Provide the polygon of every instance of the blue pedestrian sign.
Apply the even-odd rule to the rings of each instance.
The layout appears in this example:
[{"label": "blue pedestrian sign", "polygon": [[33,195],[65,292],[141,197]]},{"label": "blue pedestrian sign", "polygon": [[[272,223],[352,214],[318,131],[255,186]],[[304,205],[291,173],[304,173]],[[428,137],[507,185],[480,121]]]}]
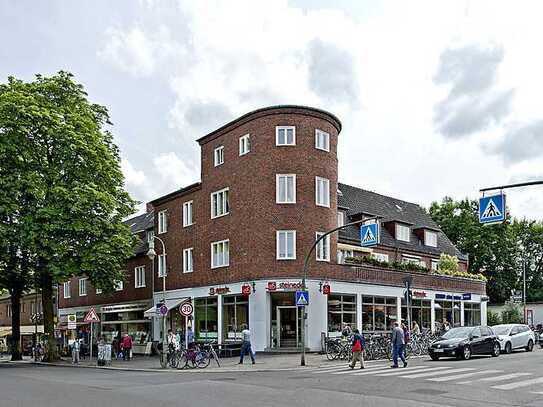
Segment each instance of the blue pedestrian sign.
[{"label": "blue pedestrian sign", "polygon": [[361,246],[366,247],[377,245],[379,242],[379,226],[377,222],[373,223],[365,224],[361,225],[360,232]]},{"label": "blue pedestrian sign", "polygon": [[309,295],[308,291],[296,291],[296,305],[299,306],[307,306],[309,303]]},{"label": "blue pedestrian sign", "polygon": [[496,195],[481,197],[479,200],[479,219],[480,223],[485,224],[499,223],[505,221],[506,217],[506,203],[505,194],[500,194]]}]

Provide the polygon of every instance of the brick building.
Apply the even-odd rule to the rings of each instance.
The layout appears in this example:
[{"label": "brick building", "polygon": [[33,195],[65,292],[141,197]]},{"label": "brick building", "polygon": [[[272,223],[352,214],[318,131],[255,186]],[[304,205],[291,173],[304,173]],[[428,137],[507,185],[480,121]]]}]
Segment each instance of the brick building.
[{"label": "brick building", "polygon": [[[346,257],[366,255],[385,261],[415,262],[432,270],[441,252],[458,256],[462,268],[467,267],[467,257],[458,251],[420,206],[339,183],[337,151],[341,123],[333,114],[317,109],[298,106],[276,106],[253,111],[198,139],[201,149],[201,182],[180,189],[151,201],[153,211],[143,215],[155,222],[149,227],[164,244],[166,253],[162,253],[162,244],[156,243],[154,304],[164,301],[169,310],[168,323],[171,328],[183,331],[192,326],[197,340],[215,340],[222,344],[239,341],[240,324],[248,323],[252,330],[254,349],[259,350],[296,347],[300,341],[301,314],[295,305],[294,292],[299,287],[305,254],[319,235],[341,224],[379,214],[382,232],[380,244],[371,249],[360,248],[359,227],[353,226],[324,240],[310,258],[308,288],[310,296],[307,325],[307,345],[313,349],[319,348],[321,332],[336,336],[344,323],[368,331],[384,330],[405,312],[402,301],[404,276],[412,275],[415,298],[413,315],[424,326],[433,329],[435,320],[446,318],[458,324],[485,322],[485,284],[475,280],[447,277],[427,272],[412,273],[378,265],[363,264],[355,266],[343,263]],[[142,249],[128,265],[128,278],[134,275],[136,265],[151,266]],[[181,317],[177,306],[189,300],[194,306],[193,319]],[[160,339],[160,325],[153,306],[144,315],[154,319],[154,340]],[[63,297],[61,287],[60,302],[63,314],[68,307],[72,312],[76,301]],[[76,306],[107,302],[95,297],[88,296]],[[123,295],[125,301],[132,301],[136,290],[128,289]],[[162,292],[162,277],[165,273],[166,293]],[[110,300],[117,302],[119,293]]]}]

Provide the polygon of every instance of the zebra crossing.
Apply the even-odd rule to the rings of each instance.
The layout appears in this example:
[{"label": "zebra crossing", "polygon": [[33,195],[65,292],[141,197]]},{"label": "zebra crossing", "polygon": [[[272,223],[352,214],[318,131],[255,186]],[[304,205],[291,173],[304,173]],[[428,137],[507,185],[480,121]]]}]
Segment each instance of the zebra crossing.
[{"label": "zebra crossing", "polygon": [[453,367],[449,365],[422,364],[395,369],[390,369],[390,363],[380,363],[374,364],[366,363],[365,370],[358,367],[351,369],[345,364],[338,364],[316,368],[311,372],[316,375],[332,375],[349,377],[369,376],[407,380],[419,379],[431,382],[438,383],[468,385],[486,385],[495,390],[502,390],[506,391],[519,389],[529,391],[533,388],[532,394],[542,394],[540,387],[543,382],[543,377],[527,372],[519,372],[513,373],[495,369],[478,369],[474,367]]}]

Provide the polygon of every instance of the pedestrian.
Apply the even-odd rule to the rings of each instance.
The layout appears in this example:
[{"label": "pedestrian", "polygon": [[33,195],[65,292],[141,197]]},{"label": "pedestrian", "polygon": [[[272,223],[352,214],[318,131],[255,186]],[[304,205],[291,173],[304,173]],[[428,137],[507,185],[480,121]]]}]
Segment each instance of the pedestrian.
[{"label": "pedestrian", "polygon": [[450,324],[447,319],[444,319],[443,322],[443,329],[445,332],[449,331],[451,327],[450,328]]},{"label": "pedestrian", "polygon": [[344,338],[348,338],[352,333],[353,332],[351,327],[349,324],[345,323],[342,330],[342,335]]},{"label": "pedestrian", "polygon": [[357,361],[360,361],[361,366],[360,369],[365,369],[364,362],[364,358],[363,353],[365,346],[365,339],[363,335],[361,335],[358,329],[353,329],[352,346],[352,359],[350,365],[349,365],[351,369],[354,369]]},{"label": "pedestrian", "polygon": [[414,336],[416,335],[420,335],[421,331],[420,332],[420,328],[416,321],[413,321],[413,327],[412,332]]},{"label": "pedestrian", "polygon": [[242,345],[239,364],[243,364],[244,355],[248,352],[250,355],[252,362],[252,364],[255,364],[255,358],[252,349],[251,344],[251,340],[250,338],[251,334],[246,323],[241,326],[242,330]]},{"label": "pedestrian", "polygon": [[187,328],[187,345],[186,343],[187,349],[192,349],[194,342],[194,333],[190,325]]},{"label": "pedestrian", "polygon": [[398,322],[394,322],[394,325],[392,331],[392,337],[391,339],[393,355],[393,363],[392,368],[398,368],[398,356],[402,360],[404,369],[408,365],[404,355],[405,339],[404,332],[402,328],[400,327]]},{"label": "pedestrian", "polygon": [[72,364],[79,364],[80,358],[80,345],[79,338],[76,338],[72,345]]},{"label": "pedestrian", "polygon": [[128,361],[130,361],[131,356],[132,344],[132,338],[127,334],[129,333],[125,333],[121,343],[123,351],[123,360]]}]

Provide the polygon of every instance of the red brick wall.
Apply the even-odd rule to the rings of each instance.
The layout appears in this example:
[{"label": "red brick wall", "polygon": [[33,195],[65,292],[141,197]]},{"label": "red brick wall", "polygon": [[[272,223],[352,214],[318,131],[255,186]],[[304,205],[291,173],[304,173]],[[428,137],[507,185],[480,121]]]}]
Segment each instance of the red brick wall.
[{"label": "red brick wall", "polygon": [[[32,309],[32,304],[35,303],[35,297],[33,294],[24,297],[21,301],[21,325],[32,325],[34,324],[31,319]],[[0,326],[11,326],[11,317],[8,317],[8,307],[11,303],[10,297],[0,300]],[[38,296],[38,303],[41,303],[41,298],[42,297]],[[40,311],[43,308],[39,308]]]}]

